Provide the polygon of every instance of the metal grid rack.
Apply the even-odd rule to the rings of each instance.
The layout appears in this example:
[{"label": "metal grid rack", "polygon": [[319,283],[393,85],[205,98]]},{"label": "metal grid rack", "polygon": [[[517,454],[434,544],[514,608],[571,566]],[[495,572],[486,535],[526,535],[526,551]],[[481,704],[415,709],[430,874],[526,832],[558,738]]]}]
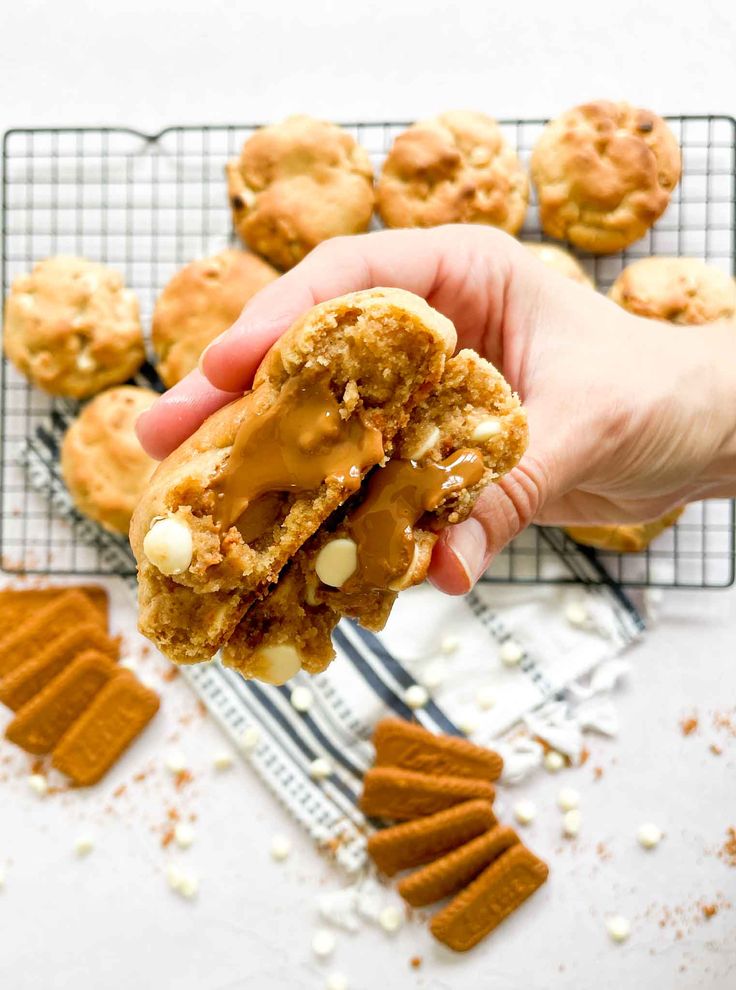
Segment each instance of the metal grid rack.
[{"label": "metal grid rack", "polygon": [[[3,149],[3,191],[2,278],[3,300],[14,278],[29,269],[35,261],[55,253],[78,254],[116,266],[139,297],[144,326],[148,325],[156,295],[180,265],[224,247],[233,236],[222,168],[257,126],[172,127],[152,136],[129,129],[14,129],[5,134]],[[689,506],[680,523],[641,554],[622,555],[581,550],[559,531],[533,528],[519,538],[493,565],[485,580],[524,582],[575,582],[581,551],[600,581],[612,579],[631,586],[724,587],[734,582],[734,503],[722,499]],[[22,447],[63,403],[39,393],[3,359],[1,372],[0,549],[3,570],[39,574],[64,573],[91,574],[120,573],[102,541],[89,540],[89,522],[56,517],[44,492],[34,490],[18,463]],[[733,273],[736,260],[736,120],[723,116],[668,117],[683,151],[683,178],[666,213],[645,238],[620,255],[581,258],[604,292],[627,262],[652,254],[693,255]],[[344,124],[369,153],[377,169],[394,139],[406,126],[406,122]],[[525,162],[545,122],[541,120],[502,121],[503,130]],[[541,239],[536,203],[531,203],[522,238]]]}]

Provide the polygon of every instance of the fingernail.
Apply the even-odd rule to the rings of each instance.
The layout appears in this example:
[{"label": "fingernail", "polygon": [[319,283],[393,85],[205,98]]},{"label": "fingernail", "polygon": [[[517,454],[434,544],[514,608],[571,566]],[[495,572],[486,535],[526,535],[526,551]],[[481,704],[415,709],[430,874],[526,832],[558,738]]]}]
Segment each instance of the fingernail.
[{"label": "fingernail", "polygon": [[228,331],[224,331],[216,337],[205,347],[200,356],[198,362],[198,368],[201,373],[206,376],[203,365],[204,359],[210,349],[221,341]]},{"label": "fingernail", "polygon": [[472,517],[452,527],[450,539],[450,548],[467,575],[469,588],[473,586],[484,572],[486,564],[487,544],[485,530],[477,519]]}]

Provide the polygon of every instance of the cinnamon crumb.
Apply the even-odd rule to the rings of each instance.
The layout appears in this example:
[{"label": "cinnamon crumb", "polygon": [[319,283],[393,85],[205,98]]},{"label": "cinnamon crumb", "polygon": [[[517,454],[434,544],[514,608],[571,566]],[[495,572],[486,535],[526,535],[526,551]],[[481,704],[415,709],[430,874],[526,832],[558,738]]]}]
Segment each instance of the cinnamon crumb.
[{"label": "cinnamon crumb", "polygon": [[694,733],[698,727],[698,718],[694,715],[681,719],[680,726],[683,736],[688,736]]},{"label": "cinnamon crumb", "polygon": [[709,746],[710,751],[715,755],[720,756],[723,751],[719,745],[714,743]]},{"label": "cinnamon crumb", "polygon": [[410,959],[410,966],[415,969],[421,968],[422,963],[422,957],[418,956],[415,956]]},{"label": "cinnamon crumb", "polygon": [[199,714],[204,718],[207,714],[207,707],[201,699],[197,699],[197,706]]},{"label": "cinnamon crumb", "polygon": [[123,795],[127,789],[127,785],[123,783],[116,788],[113,792],[112,797],[117,798]]},{"label": "cinnamon crumb", "polygon": [[162,673],[162,679],[166,682],[171,682],[179,676],[179,671],[177,667],[172,664]]},{"label": "cinnamon crumb", "polygon": [[581,766],[585,764],[588,760],[590,756],[590,751],[587,747],[583,747],[583,748],[580,754],[579,765]]},{"label": "cinnamon crumb", "polygon": [[172,807],[167,810],[167,818],[171,821],[178,822],[180,817],[178,810]]},{"label": "cinnamon crumb", "polygon": [[702,906],[702,912],[705,918],[708,919],[712,918],[718,912],[718,908],[716,904],[707,904]]},{"label": "cinnamon crumb", "polygon": [[177,772],[174,777],[174,784],[177,789],[181,789],[193,780],[193,776],[190,770],[184,769]]},{"label": "cinnamon crumb", "polygon": [[604,771],[602,767],[598,766],[593,768],[594,781],[600,780],[603,776]]},{"label": "cinnamon crumb", "polygon": [[173,827],[168,827],[164,832],[161,839],[161,846],[166,849],[171,843],[173,841],[175,833]]},{"label": "cinnamon crumb", "polygon": [[727,838],[720,850],[718,856],[731,867],[736,867],[736,828],[732,826],[727,829]]}]

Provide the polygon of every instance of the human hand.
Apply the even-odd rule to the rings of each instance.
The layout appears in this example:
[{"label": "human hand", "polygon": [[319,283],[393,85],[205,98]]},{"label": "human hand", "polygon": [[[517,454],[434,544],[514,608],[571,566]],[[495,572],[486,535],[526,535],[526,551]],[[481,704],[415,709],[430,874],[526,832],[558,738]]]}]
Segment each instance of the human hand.
[{"label": "human hand", "polygon": [[473,348],[496,365],[524,401],[529,420],[530,447],[519,465],[481,495],[470,518],[444,531],[435,548],[429,578],[446,593],[464,594],[485,570],[491,558],[529,523],[580,525],[645,521],[689,500],[736,493],[736,328],[728,323],[684,328],[634,317],[600,295],[549,270],[512,237],[488,227],[463,225],[423,230],[386,231],[328,241],[250,301],[233,327],[209,346],[196,370],[164,395],[138,422],[139,439],[150,454],[161,459],[181,443],[208,415],[247,388],[267,348],[309,307],[344,293],[377,286],[402,287],[421,296],[456,324],[459,346]]}]

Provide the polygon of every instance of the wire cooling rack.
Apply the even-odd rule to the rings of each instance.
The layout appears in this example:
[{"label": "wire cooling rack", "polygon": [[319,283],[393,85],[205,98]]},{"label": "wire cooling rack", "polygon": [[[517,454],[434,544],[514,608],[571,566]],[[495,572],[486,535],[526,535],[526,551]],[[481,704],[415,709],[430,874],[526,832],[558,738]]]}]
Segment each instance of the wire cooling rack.
[{"label": "wire cooling rack", "polygon": [[[148,326],[156,295],[178,267],[192,259],[221,249],[233,238],[223,168],[257,126],[171,127],[156,135],[112,128],[15,129],[6,133],[3,146],[3,185],[2,282],[3,300],[14,278],[30,269],[35,261],[59,252],[80,255],[116,266],[139,297],[144,326]],[[91,539],[88,521],[57,517],[45,492],[37,490],[19,464],[21,452],[54,413],[68,406],[33,389],[3,360],[1,376],[0,552],[4,570],[40,574],[63,573],[94,574],[119,573],[119,558],[106,552],[104,542]],[[683,178],[667,211],[647,236],[621,255],[581,258],[601,290],[606,290],[626,263],[648,254],[694,255],[733,273],[736,253],[736,120],[723,116],[668,117],[683,151]],[[632,586],[725,587],[734,582],[734,504],[724,499],[691,505],[677,526],[660,537],[646,552],[629,556],[583,550],[590,563],[587,580],[613,580]],[[574,582],[579,576],[580,549],[560,531],[532,528],[494,562],[485,580],[524,582]],[[376,169],[406,122],[344,124],[368,151]],[[526,162],[545,120],[516,120],[501,122],[507,138]],[[541,240],[536,203],[531,203],[522,238]]]}]

